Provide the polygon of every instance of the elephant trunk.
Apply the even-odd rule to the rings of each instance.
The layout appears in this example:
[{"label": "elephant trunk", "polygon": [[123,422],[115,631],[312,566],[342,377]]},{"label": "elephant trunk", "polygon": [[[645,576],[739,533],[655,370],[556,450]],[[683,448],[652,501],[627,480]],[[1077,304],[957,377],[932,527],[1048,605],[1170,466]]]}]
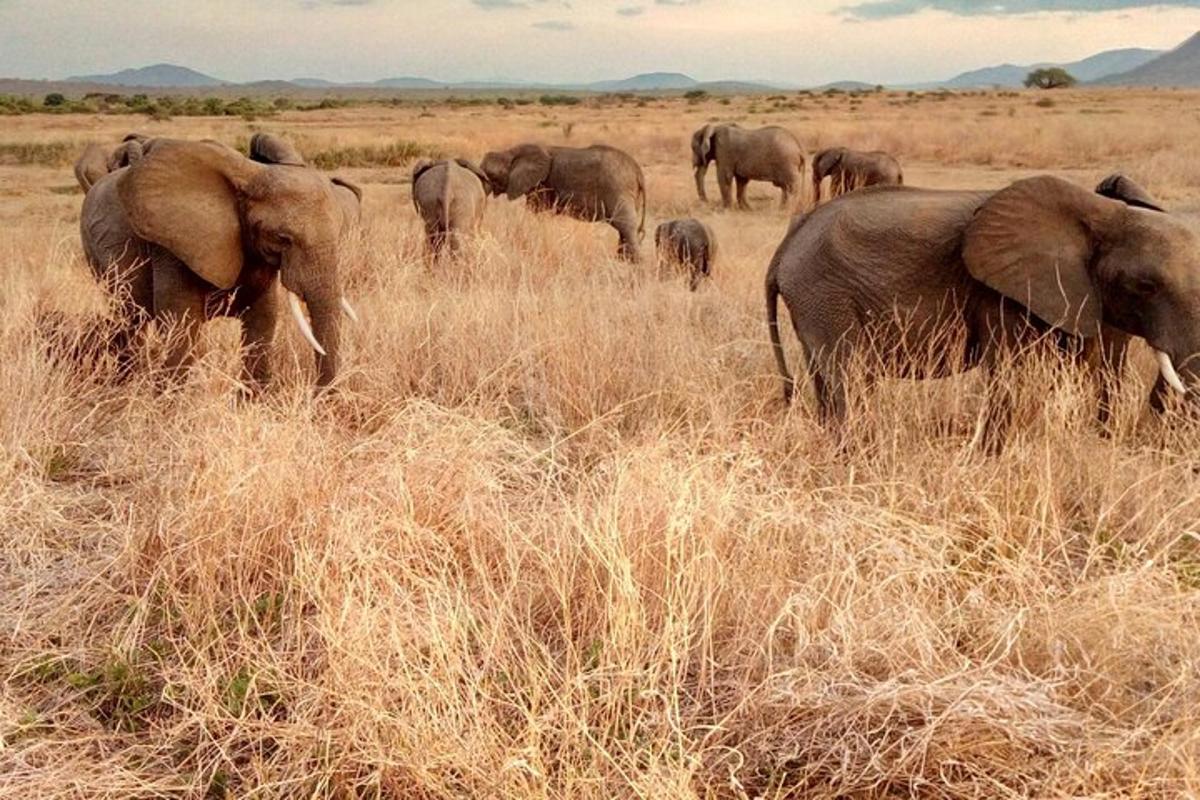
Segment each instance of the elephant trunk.
[{"label": "elephant trunk", "polygon": [[[337,265],[338,255],[334,249],[316,255],[312,254],[289,263],[286,259],[281,272],[281,281],[290,294],[288,301],[292,315],[305,339],[316,353],[317,385],[323,387],[330,385],[337,377],[340,359],[340,328],[343,314],[355,321],[357,316],[341,294]],[[307,305],[308,320],[300,306],[301,300]]]},{"label": "elephant trunk", "polygon": [[314,334],[324,350],[323,354],[318,351],[316,358],[317,374],[317,386],[322,387],[328,386],[337,378],[340,362],[340,329],[342,312],[340,297],[330,300],[323,298],[319,300],[310,299],[308,304]]},{"label": "elephant trunk", "polygon": [[708,167],[707,163],[703,162],[697,162],[694,167],[694,174],[696,187],[700,201],[707,202],[708,199],[706,194],[705,183]]}]

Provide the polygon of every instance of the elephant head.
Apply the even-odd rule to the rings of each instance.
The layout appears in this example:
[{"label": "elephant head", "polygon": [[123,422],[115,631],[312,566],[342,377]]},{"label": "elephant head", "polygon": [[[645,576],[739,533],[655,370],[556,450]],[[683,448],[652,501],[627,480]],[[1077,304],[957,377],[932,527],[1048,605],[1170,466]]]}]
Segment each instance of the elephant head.
[{"label": "elephant head", "polygon": [[1043,321],[1083,337],[1097,336],[1102,322],[1146,340],[1157,353],[1164,379],[1177,390],[1200,383],[1200,238],[1189,227],[1168,215],[1094,194],[1061,179],[1045,176],[1020,181],[992,196],[978,211],[965,232],[964,261],[972,277],[1023,305]]},{"label": "elephant head", "polygon": [[481,170],[486,180],[485,185],[493,195],[505,194],[512,201],[532,192],[549,177],[552,161],[551,153],[544,147],[536,144],[526,144],[505,151],[491,152],[487,153],[481,163]]},{"label": "elephant head", "polygon": [[[198,276],[219,290],[235,288],[248,261],[277,268],[294,317],[318,356],[319,385],[327,385],[336,377],[339,356],[341,312],[352,314],[342,296],[338,268],[342,216],[332,184],[316,171],[255,163],[228,148],[213,143],[158,140],[151,154],[129,168],[117,186],[119,199],[131,227],[138,236],[171,252]],[[304,319],[299,300],[306,302],[313,322]]]},{"label": "elephant head", "polygon": [[693,133],[691,142],[692,160],[695,181],[698,195],[701,200],[708,201],[704,184],[709,164],[716,159],[716,150],[714,141],[719,125],[707,124]]},{"label": "elephant head", "polygon": [[832,174],[839,168],[847,153],[847,147],[835,147],[823,150],[814,157],[812,164],[812,177],[815,196],[819,199],[821,184],[824,178]]},{"label": "elephant head", "polygon": [[298,150],[290,143],[281,137],[270,133],[258,132],[252,136],[249,145],[249,159],[260,163],[295,166],[304,166],[305,162]]}]

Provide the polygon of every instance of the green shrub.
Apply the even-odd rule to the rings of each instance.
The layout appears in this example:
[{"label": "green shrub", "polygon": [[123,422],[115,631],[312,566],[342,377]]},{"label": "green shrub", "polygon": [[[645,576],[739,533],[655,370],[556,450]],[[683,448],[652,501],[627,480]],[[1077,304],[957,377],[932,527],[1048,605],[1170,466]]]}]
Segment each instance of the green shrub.
[{"label": "green shrub", "polygon": [[1054,89],[1063,88],[1068,88],[1077,84],[1077,79],[1065,70],[1059,67],[1037,69],[1030,72],[1024,81],[1024,85],[1028,88]]},{"label": "green shrub", "polygon": [[63,106],[67,104],[67,99],[62,93],[50,93],[45,96],[43,103],[44,106],[50,108]]},{"label": "green shrub", "polygon": [[581,102],[581,98],[571,95],[559,94],[553,95],[542,95],[539,99],[539,104],[547,106],[572,106],[577,105]]}]

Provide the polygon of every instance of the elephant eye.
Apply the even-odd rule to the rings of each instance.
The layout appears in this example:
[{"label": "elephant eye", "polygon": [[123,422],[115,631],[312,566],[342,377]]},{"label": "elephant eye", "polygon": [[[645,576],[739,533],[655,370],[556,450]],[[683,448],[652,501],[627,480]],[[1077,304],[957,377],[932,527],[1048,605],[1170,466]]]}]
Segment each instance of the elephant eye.
[{"label": "elephant eye", "polygon": [[1140,278],[1135,278],[1131,283],[1129,287],[1131,293],[1140,297],[1147,297],[1153,295],[1159,291],[1159,284],[1154,279],[1142,277]]}]

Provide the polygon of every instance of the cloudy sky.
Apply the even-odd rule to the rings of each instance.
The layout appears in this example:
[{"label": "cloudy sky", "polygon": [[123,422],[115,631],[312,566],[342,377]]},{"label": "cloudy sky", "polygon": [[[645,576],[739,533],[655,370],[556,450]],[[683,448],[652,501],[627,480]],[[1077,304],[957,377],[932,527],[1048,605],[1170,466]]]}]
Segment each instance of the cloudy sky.
[{"label": "cloudy sky", "polygon": [[179,63],[228,80],[310,77],[349,81],[413,75],[448,80],[501,78],[569,82],[622,77],[648,71],[681,71],[703,81],[735,77],[808,85],[844,79],[897,83],[946,78],[963,70],[1002,62],[1069,61],[1115,47],[1171,47],[1200,29],[1200,0],[620,0],[0,0],[0,77],[58,78],[162,62]]}]

